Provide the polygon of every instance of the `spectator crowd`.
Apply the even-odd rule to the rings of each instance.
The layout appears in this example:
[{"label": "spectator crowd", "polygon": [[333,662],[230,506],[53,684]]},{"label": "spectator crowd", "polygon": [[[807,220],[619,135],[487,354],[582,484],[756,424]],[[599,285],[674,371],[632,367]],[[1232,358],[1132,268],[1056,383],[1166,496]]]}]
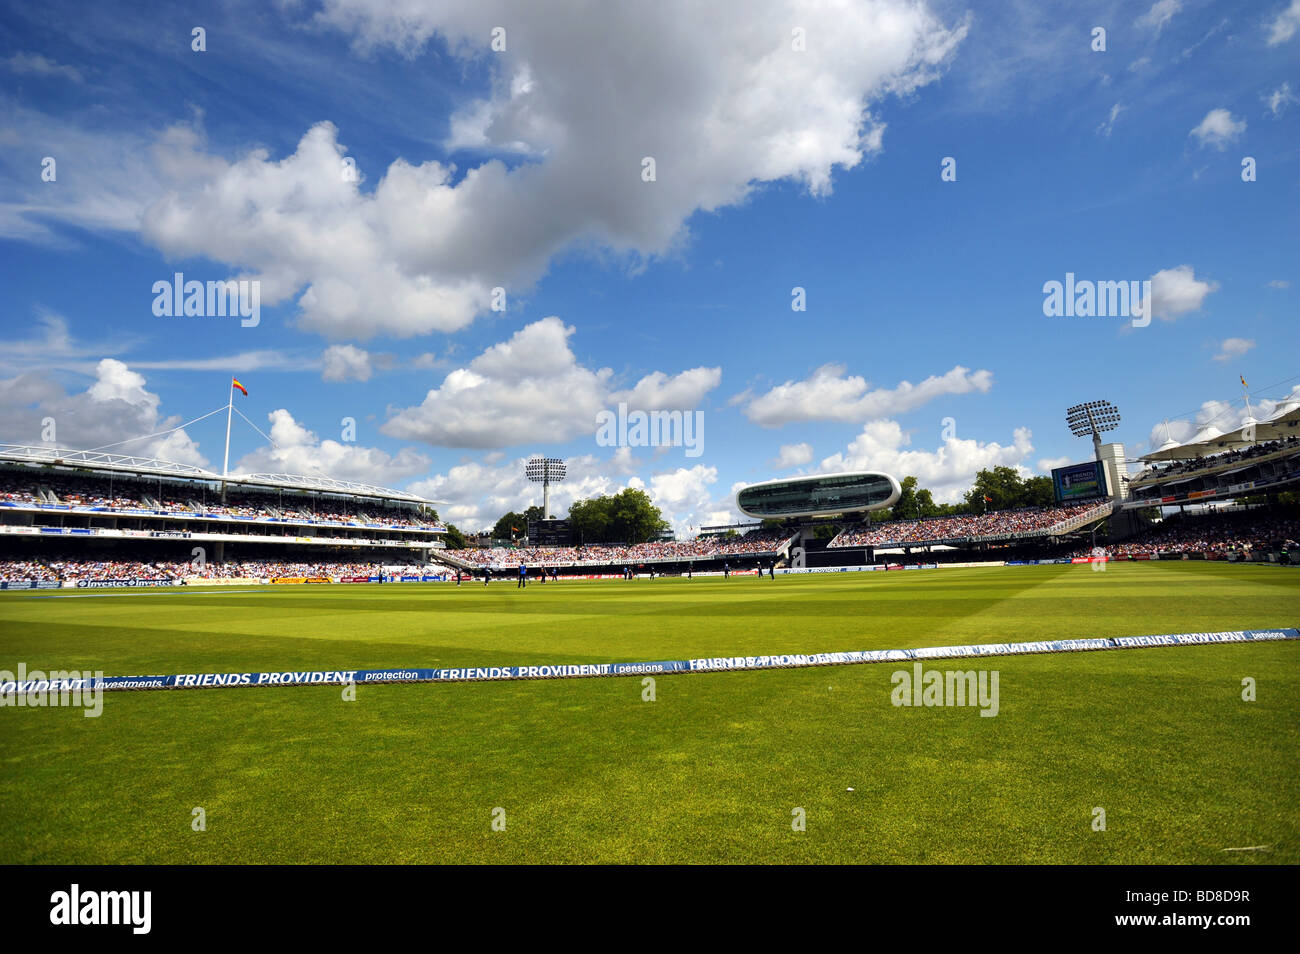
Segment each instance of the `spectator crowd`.
[{"label": "spectator crowd", "polygon": [[[1262,510],[1247,511],[1195,516],[1186,515],[1166,520],[1135,538],[1102,547],[1108,555],[1114,557],[1143,555],[1241,552],[1279,548],[1295,551],[1300,540],[1300,519]],[[1092,555],[1089,548],[1077,551],[1076,556]]]},{"label": "spectator crowd", "polygon": [[[360,509],[350,512],[292,499],[286,505],[282,495],[239,490],[228,492],[225,503],[206,500],[206,490],[194,489],[195,498],[174,492],[180,488],[169,483],[161,486],[172,494],[160,493],[158,484],[148,487],[138,480],[103,481],[104,486],[92,490],[85,482],[58,476],[41,475],[37,477],[0,471],[0,503],[15,506],[53,506],[89,508],[106,511],[146,511],[200,517],[269,519],[349,526],[379,526],[432,530],[444,529],[442,524],[424,520],[408,509]],[[38,489],[54,497],[37,495]]]},{"label": "spectator crowd", "polygon": [[987,513],[949,516],[918,520],[898,520],[846,529],[827,545],[836,548],[917,544],[946,540],[1016,533],[1045,534],[1057,525],[1077,518],[1096,508],[1107,504],[1093,501],[1069,506],[1001,511]]},{"label": "spectator crowd", "polygon": [[1164,482],[1171,478],[1214,468],[1224,464],[1228,464],[1254,459],[1287,450],[1300,450],[1300,437],[1289,437],[1284,439],[1253,444],[1248,447],[1211,456],[1179,460],[1163,465],[1158,464],[1132,477],[1130,483]]},{"label": "spectator crowd", "polygon": [[642,563],[669,560],[711,559],[720,557],[777,553],[792,536],[792,532],[781,530],[755,530],[743,535],[702,537],[692,541],[658,541],[629,545],[592,544],[581,547],[499,547],[454,551],[453,555],[480,567],[499,567],[516,566],[522,562],[529,565],[585,565],[598,566]]},{"label": "spectator crowd", "polygon": [[[143,561],[82,558],[41,560],[29,559],[0,560],[0,582],[66,582],[141,579],[246,579],[356,577],[379,575],[380,564],[336,561],[249,560],[199,564],[181,561]],[[416,575],[434,572],[446,572],[441,566],[434,570],[418,565],[383,565],[383,573]]]}]

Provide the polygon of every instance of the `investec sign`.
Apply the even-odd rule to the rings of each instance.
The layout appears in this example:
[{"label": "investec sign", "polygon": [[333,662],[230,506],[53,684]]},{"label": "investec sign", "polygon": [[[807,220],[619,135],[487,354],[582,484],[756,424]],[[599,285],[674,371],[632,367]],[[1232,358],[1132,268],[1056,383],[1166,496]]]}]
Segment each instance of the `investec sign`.
[{"label": "investec sign", "polygon": [[78,580],[76,586],[83,588],[147,587],[171,586],[176,585],[176,580],[166,579],[156,579],[131,578],[127,579]]}]

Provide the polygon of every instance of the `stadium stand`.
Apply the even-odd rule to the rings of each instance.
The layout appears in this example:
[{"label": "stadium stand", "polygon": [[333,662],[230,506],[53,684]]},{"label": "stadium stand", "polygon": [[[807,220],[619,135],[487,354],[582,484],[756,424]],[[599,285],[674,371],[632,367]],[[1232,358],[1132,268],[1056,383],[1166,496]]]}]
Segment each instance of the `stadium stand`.
[{"label": "stadium stand", "polygon": [[955,543],[967,543],[996,540],[1018,540],[1059,535],[1110,514],[1111,502],[1094,502],[1063,507],[1035,508],[914,520],[898,520],[847,528],[839,534],[828,544],[828,548],[877,547]]},{"label": "stadium stand", "polygon": [[140,585],[178,579],[377,576],[379,566],[428,566],[444,545],[445,529],[431,509],[433,502],[404,492],[338,480],[287,475],[241,475],[224,478],[196,468],[151,459],[0,444],[0,562],[5,586],[63,581],[69,585],[115,580]]},{"label": "stadium stand", "polygon": [[207,499],[214,493],[209,488],[148,484],[138,481],[117,479],[114,486],[104,487],[100,480],[0,471],[0,505],[16,510],[204,518],[219,520],[252,520],[292,524],[409,529],[442,532],[445,526],[402,511],[363,506],[356,501],[319,502],[291,497],[286,504],[283,492],[235,490],[227,494],[225,501]]},{"label": "stadium stand", "polygon": [[1167,463],[1156,463],[1128,479],[1129,507],[1140,507],[1163,503],[1178,503],[1206,498],[1224,498],[1238,494],[1277,490],[1300,481],[1300,436],[1264,442],[1211,456],[1192,457]]},{"label": "stadium stand", "polygon": [[591,544],[581,547],[547,548],[509,548],[499,547],[462,551],[450,555],[476,567],[508,567],[523,562],[529,565],[566,567],[585,566],[593,567],[651,563],[675,563],[718,560],[727,557],[777,557],[787,550],[793,538],[793,532],[781,530],[757,530],[731,537],[703,537],[693,541],[660,541],[629,545],[607,544]]},{"label": "stadium stand", "polygon": [[143,580],[174,582],[208,580],[265,580],[291,578],[327,579],[377,579],[381,572],[388,576],[430,575],[434,572],[447,573],[449,569],[428,564],[387,565],[344,561],[234,560],[220,565],[210,564],[199,566],[187,561],[153,561],[61,556],[57,558],[0,560],[0,583],[17,583],[28,581],[57,582],[75,585],[80,581]]},{"label": "stadium stand", "polygon": [[[1254,508],[1203,514],[1186,513],[1168,518],[1130,539],[1105,546],[1105,554],[1113,558],[1147,555],[1158,556],[1163,555],[1246,556],[1253,552],[1281,551],[1295,554],[1300,546],[1300,515],[1271,508]],[[1086,557],[1090,551],[1078,550],[1073,555]]]}]

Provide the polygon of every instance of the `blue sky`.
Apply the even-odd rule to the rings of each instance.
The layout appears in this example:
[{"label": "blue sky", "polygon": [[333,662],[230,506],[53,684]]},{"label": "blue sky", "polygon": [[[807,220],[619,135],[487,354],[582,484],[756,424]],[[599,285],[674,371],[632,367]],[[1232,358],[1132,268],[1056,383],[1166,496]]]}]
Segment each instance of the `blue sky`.
[{"label": "blue sky", "polygon": [[[790,473],[862,468],[916,475],[942,499],[956,499],[979,468],[1005,463],[1034,473],[1090,454],[1063,426],[1066,405],[1107,397],[1125,414],[1116,436],[1134,456],[1208,420],[1227,430],[1244,413],[1238,376],[1248,381],[1258,417],[1299,385],[1300,0],[1067,5],[882,2],[808,6],[774,0],[734,5],[411,4],[400,19],[380,2],[5,5],[0,21],[0,275],[4,283],[0,441],[40,444],[49,418],[63,447],[113,447],[221,469],[225,417],[188,422],[224,404],[231,373],[250,389],[235,404],[270,440],[236,418],[231,470],[319,473],[410,489],[445,502],[443,515],[471,530],[541,498],[522,478],[522,459],[537,453],[569,459],[571,479],[552,501],[645,486],[680,530],[733,518],[735,486]],[[1042,285],[1070,273],[1094,281],[1152,281],[1154,320],[1136,329],[1126,317],[1047,318]],[[260,321],[154,315],[152,286],[178,272],[196,281],[242,278],[261,283]],[[597,445],[595,415],[618,406],[703,413],[703,450]],[[956,181],[940,180],[944,157],[956,160]],[[655,181],[642,181],[643,157],[655,157]],[[491,309],[492,288],[505,289],[505,311]],[[804,289],[806,311],[792,311],[792,289]]]}]

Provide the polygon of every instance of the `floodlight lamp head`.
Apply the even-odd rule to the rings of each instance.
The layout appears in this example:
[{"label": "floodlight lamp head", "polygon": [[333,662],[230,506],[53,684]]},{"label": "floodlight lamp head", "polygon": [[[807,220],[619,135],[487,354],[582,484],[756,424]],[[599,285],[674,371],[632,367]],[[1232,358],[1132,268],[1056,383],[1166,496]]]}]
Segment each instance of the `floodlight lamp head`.
[{"label": "floodlight lamp head", "polygon": [[543,482],[562,481],[566,475],[566,466],[563,460],[552,458],[531,458],[526,465],[526,478],[535,482]]},{"label": "floodlight lamp head", "polygon": [[1120,411],[1107,400],[1086,402],[1067,408],[1067,425],[1075,436],[1087,436],[1115,429],[1121,421]]}]

